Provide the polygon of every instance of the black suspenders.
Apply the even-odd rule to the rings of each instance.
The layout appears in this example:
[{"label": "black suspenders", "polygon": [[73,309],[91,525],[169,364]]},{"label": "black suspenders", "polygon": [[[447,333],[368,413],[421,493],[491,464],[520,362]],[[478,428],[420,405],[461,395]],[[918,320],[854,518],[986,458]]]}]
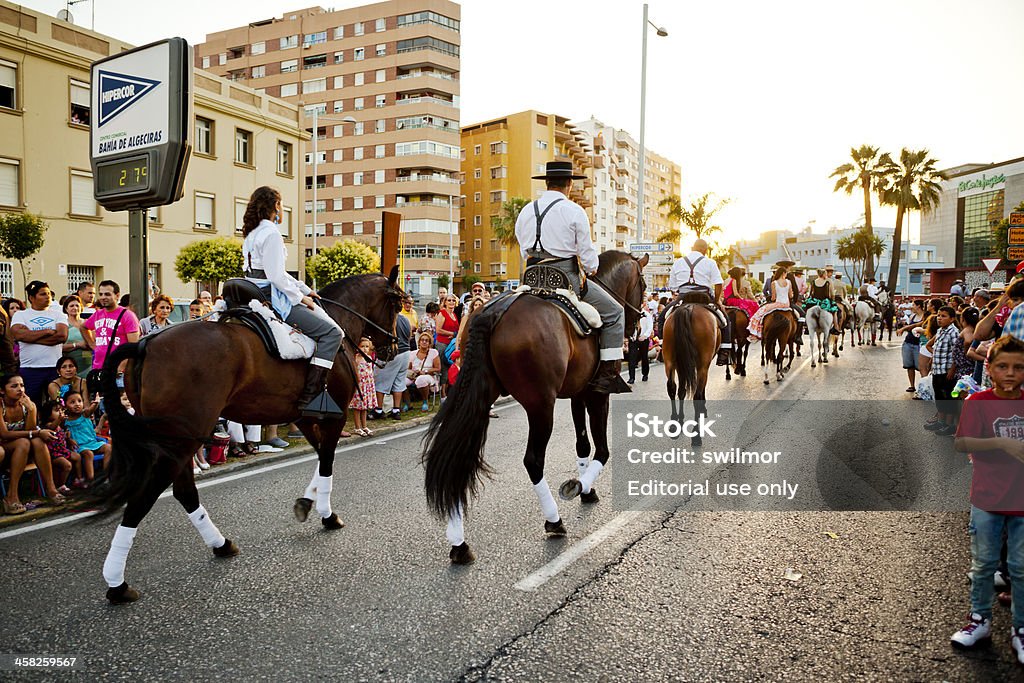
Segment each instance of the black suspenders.
[{"label": "black suspenders", "polygon": [[536,252],[543,252],[544,248],[541,242],[541,226],[544,218],[553,206],[565,198],[561,198],[556,199],[541,212],[539,208],[539,201],[532,202],[536,219],[536,237],[535,242],[529,251]]},{"label": "black suspenders", "polygon": [[705,257],[702,254],[698,259],[691,264],[688,257],[683,257],[684,262],[690,267],[690,271],[689,284],[695,284],[694,278],[694,274],[696,265],[700,263]]}]

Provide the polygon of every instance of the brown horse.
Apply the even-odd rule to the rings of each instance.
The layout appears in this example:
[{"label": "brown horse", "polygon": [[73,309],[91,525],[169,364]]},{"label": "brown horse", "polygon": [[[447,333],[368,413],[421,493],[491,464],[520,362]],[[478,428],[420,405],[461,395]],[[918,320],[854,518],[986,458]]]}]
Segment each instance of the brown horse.
[{"label": "brown horse", "polygon": [[[318,466],[304,496],[296,501],[294,512],[303,522],[314,504],[326,529],[340,529],[344,524],[330,506],[334,453],[346,418],[317,419],[301,417],[296,402],[303,388],[308,361],[272,359],[256,334],[241,325],[195,321],[175,325],[136,344],[121,345],[108,357],[103,372],[103,394],[111,426],[113,448],[108,485],[96,495],[108,513],[128,504],[104,565],[108,599],[116,604],[136,600],[139,594],[124,581],[124,568],[138,525],[169,484],[205,542],[219,558],[237,554],[239,548],[219,532],[200,503],[193,476],[192,457],[212,433],[219,416],[241,423],[262,425],[295,422],[318,454]],[[344,331],[350,344],[367,335],[374,341],[383,361],[394,353],[394,327],[403,294],[396,286],[397,267],[388,279],[379,274],[354,276],[320,289],[326,310]],[[340,353],[328,378],[328,393],[341,406],[348,406],[357,385],[351,354]],[[130,415],[120,402],[115,370],[124,361],[129,361],[125,374],[128,397],[137,414]]]},{"label": "brown horse", "polygon": [[[570,397],[576,434],[577,462],[582,482],[565,482],[562,487],[563,498],[581,494],[583,502],[597,502],[597,496],[590,486],[608,459],[607,423],[610,395],[592,392],[587,387],[598,365],[599,351],[597,335],[580,337],[556,306],[537,297],[520,296],[504,309],[500,297],[473,315],[458,379],[429,428],[424,440],[425,489],[428,505],[439,518],[448,522],[449,557],[454,564],[468,564],[476,558],[464,538],[463,513],[489,470],[484,458],[490,406],[499,395],[512,395],[525,409],[530,424],[524,464],[545,518],[545,534],[563,537],[566,533],[544,474],[546,448],[553,428],[555,400]],[[642,270],[648,261],[647,254],[639,260],[621,251],[600,253],[598,278],[607,285],[612,296],[625,304],[626,330],[632,329],[638,320],[645,287]],[[595,447],[594,458],[591,462],[586,418],[588,414]]]},{"label": "brown horse", "polygon": [[847,326],[849,322],[849,318],[846,309],[843,305],[837,305],[837,310],[833,317],[835,317],[834,326],[838,331],[839,335],[832,335],[832,356],[839,359],[839,351],[844,350],[844,343]]},{"label": "brown horse", "polygon": [[[775,310],[766,315],[763,322],[762,339],[762,350],[761,365],[764,369],[764,385],[769,384],[767,363],[776,363],[776,381],[782,381],[786,372],[791,368],[794,357],[793,346],[798,327],[797,318],[792,310]],[[787,349],[789,353],[788,365],[783,369]]]},{"label": "brown horse", "polygon": [[[683,418],[685,412],[683,406],[686,396],[692,394],[695,413],[695,418],[706,414],[706,387],[710,365],[721,343],[721,332],[715,315],[703,304],[683,303],[667,316],[664,323],[662,355],[667,379],[667,391],[671,404],[671,419],[677,421]],[[691,438],[691,445],[702,446],[702,438],[697,434]],[[677,388],[679,402],[677,407]]]},{"label": "brown horse", "polygon": [[[750,345],[749,332],[749,316],[743,308],[731,307],[726,307],[727,316],[733,332],[732,341],[731,363],[737,376],[746,377],[746,363]],[[726,365],[726,379],[731,380],[730,367]]]}]

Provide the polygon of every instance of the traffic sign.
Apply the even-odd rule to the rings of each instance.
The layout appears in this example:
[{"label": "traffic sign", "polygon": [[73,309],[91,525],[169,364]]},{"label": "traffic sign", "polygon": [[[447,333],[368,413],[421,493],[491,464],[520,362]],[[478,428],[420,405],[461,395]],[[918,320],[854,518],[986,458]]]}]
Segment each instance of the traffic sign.
[{"label": "traffic sign", "polygon": [[643,252],[652,253],[667,252],[671,254],[674,250],[674,246],[672,243],[664,242],[658,242],[654,243],[631,243],[629,246],[629,252]]},{"label": "traffic sign", "polygon": [[1007,235],[1007,241],[1009,245],[1024,245],[1024,227],[1009,227]]},{"label": "traffic sign", "polygon": [[981,261],[988,271],[990,275],[994,273],[995,270],[1001,262],[1002,258],[982,258]]},{"label": "traffic sign", "polygon": [[95,198],[104,208],[114,211],[145,208],[172,203],[182,198],[185,172],[191,151],[193,125],[192,108],[192,50],[183,38],[171,38],[96,61],[91,66],[91,112],[90,152]]},{"label": "traffic sign", "polygon": [[1024,226],[1024,212],[1011,212],[1009,216],[1009,226]]},{"label": "traffic sign", "polygon": [[1006,256],[1007,260],[1014,261],[1019,261],[1024,260],[1024,246],[1011,246],[1007,248]]}]

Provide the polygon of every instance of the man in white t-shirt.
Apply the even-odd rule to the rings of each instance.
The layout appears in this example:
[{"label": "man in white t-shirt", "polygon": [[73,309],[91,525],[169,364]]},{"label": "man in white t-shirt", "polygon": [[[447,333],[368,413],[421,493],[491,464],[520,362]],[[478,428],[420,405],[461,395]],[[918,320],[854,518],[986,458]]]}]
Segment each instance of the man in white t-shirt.
[{"label": "man in white t-shirt", "polygon": [[[693,245],[692,251],[688,255],[676,260],[671,269],[668,285],[669,289],[678,293],[680,288],[689,285],[696,285],[707,290],[708,308],[715,314],[722,332],[722,342],[718,352],[717,365],[723,366],[728,364],[731,347],[731,333],[726,316],[722,307],[722,290],[724,282],[721,272],[716,262],[707,257],[708,245],[704,239],[697,239]],[[671,307],[670,305],[659,319],[659,329],[663,329],[664,315]]]},{"label": "man in white t-shirt", "polygon": [[68,317],[60,311],[54,312],[51,307],[52,295],[47,283],[32,280],[26,288],[28,308],[15,313],[11,322],[11,337],[20,344],[20,374],[24,382],[26,396],[38,403],[47,386],[57,375],[56,365],[62,353],[62,346],[68,336]]}]

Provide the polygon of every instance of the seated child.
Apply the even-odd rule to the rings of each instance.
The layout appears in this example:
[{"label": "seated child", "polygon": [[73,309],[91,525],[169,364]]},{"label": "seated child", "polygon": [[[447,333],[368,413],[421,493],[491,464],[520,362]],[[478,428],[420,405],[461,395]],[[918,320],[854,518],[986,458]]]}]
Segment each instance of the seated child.
[{"label": "seated child", "polygon": [[110,444],[106,441],[97,436],[92,421],[84,415],[85,406],[82,394],[76,391],[70,391],[65,398],[65,404],[67,415],[66,425],[72,440],[72,448],[76,448],[83,459],[87,459],[91,462],[95,454],[99,453],[103,455],[102,465],[105,471],[108,467],[111,450]]},{"label": "seated child", "polygon": [[[64,407],[59,400],[47,400],[43,405],[41,413],[44,422],[43,427],[54,432],[54,438],[47,444],[52,460],[53,476],[55,484],[65,482],[72,469],[74,470],[73,488],[85,488],[93,479],[93,464],[91,458],[84,464],[79,453],[71,448],[69,444],[69,437],[64,425],[65,419]],[[58,491],[65,493],[66,486],[59,486]]]}]

